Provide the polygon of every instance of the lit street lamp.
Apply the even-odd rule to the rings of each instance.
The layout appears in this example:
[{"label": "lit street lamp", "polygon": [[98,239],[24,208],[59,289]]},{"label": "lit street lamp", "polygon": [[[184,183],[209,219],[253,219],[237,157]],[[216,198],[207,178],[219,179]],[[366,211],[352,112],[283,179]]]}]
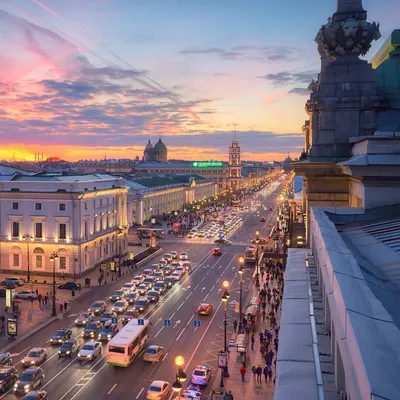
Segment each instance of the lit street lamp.
[{"label": "lit street lamp", "polygon": [[256,286],[258,288],[260,287],[259,274],[259,247],[258,245],[260,241],[259,236],[259,231],[256,231],[256,237],[255,242],[257,247],[256,248]]},{"label": "lit street lamp", "polygon": [[23,240],[25,240],[27,245],[27,280],[29,284],[30,282],[30,260],[29,243],[32,239],[33,241],[33,236],[27,233],[22,236]]},{"label": "lit street lamp", "polygon": [[56,303],[56,285],[55,268],[55,264],[57,259],[58,261],[58,256],[56,252],[54,251],[53,251],[50,257],[50,260],[53,266],[53,284],[52,303],[52,316],[57,316]]},{"label": "lit street lamp", "polygon": [[182,398],[180,396],[182,388],[182,382],[186,381],[187,377],[186,373],[182,370],[182,366],[184,365],[184,358],[181,356],[177,356],[175,359],[175,363],[178,368],[178,372],[176,375],[176,380],[172,385],[172,390],[178,393],[178,399]]},{"label": "lit street lamp", "polygon": [[239,311],[239,324],[238,333],[242,333],[243,326],[242,325],[242,293],[244,266],[243,268],[244,258],[242,257],[239,258],[240,267],[238,271],[240,278],[240,292]]}]

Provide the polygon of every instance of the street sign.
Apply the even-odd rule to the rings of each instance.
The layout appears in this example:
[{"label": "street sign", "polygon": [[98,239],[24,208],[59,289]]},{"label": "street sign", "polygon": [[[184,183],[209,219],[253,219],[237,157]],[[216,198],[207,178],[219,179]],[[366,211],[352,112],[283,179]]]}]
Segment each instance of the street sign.
[{"label": "street sign", "polygon": [[235,345],[235,341],[232,337],[230,340],[229,338],[229,348],[233,348]]},{"label": "street sign", "polygon": [[15,319],[8,319],[7,322],[7,332],[10,337],[14,338],[17,336],[18,332],[17,320]]},{"label": "street sign", "polygon": [[113,324],[117,324],[118,320],[117,317],[112,317],[112,322]]},{"label": "street sign", "polygon": [[200,327],[200,320],[195,320],[193,321],[194,327]]},{"label": "street sign", "polygon": [[144,323],[144,319],[138,319],[138,325],[142,325],[143,327]]},{"label": "street sign", "polygon": [[101,264],[101,269],[104,270],[106,269],[106,264]]},{"label": "street sign", "polygon": [[218,353],[218,367],[221,368],[226,368],[228,364],[227,355],[226,353],[221,351],[221,352]]},{"label": "street sign", "polygon": [[171,321],[169,320],[164,320],[164,326],[166,327],[170,327],[171,325]]}]

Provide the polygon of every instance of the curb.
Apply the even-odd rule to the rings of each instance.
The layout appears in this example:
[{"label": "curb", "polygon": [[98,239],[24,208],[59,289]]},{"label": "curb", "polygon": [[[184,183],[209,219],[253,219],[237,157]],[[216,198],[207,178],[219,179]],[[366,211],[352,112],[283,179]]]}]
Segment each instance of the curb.
[{"label": "curb", "polygon": [[147,262],[151,260],[157,256],[164,251],[163,248],[161,248],[154,253],[144,259],[136,264],[137,268],[136,269],[140,267]]}]

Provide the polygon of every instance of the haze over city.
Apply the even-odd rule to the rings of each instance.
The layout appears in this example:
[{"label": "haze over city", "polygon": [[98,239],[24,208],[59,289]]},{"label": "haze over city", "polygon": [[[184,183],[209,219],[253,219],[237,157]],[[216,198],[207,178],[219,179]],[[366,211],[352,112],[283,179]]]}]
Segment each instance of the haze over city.
[{"label": "haze over city", "polygon": [[[242,143],[242,159],[263,160],[283,159],[289,153],[296,158],[304,148],[301,128],[306,118],[303,105],[309,94],[307,86],[318,74],[319,56],[313,40],[321,24],[333,10],[332,1],[302,1],[284,0],[277,2],[255,0],[250,3],[242,0],[197,2],[187,1],[87,0],[83,1],[39,0],[0,1],[1,42],[0,47],[0,135],[2,143],[0,158],[33,160],[35,152],[43,152],[45,157],[56,156],[72,161],[84,158],[132,158],[141,154],[148,139],[162,138],[169,148],[171,158],[200,159],[227,159],[227,148],[236,126],[238,140]],[[368,11],[369,19],[384,22],[381,39],[374,44],[369,57],[380,47],[395,24],[400,8],[396,0],[381,2],[366,0],[362,3]]]}]

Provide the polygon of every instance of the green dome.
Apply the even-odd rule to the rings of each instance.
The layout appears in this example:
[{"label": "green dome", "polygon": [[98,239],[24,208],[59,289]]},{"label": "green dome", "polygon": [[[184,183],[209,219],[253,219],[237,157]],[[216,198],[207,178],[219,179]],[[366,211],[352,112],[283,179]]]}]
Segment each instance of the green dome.
[{"label": "green dome", "polygon": [[162,150],[167,150],[167,147],[165,145],[161,140],[161,137],[158,142],[155,144],[154,149],[157,150],[161,151]]},{"label": "green dome", "polygon": [[153,149],[153,147],[149,139],[147,146],[146,144],[145,150],[146,149]]}]

